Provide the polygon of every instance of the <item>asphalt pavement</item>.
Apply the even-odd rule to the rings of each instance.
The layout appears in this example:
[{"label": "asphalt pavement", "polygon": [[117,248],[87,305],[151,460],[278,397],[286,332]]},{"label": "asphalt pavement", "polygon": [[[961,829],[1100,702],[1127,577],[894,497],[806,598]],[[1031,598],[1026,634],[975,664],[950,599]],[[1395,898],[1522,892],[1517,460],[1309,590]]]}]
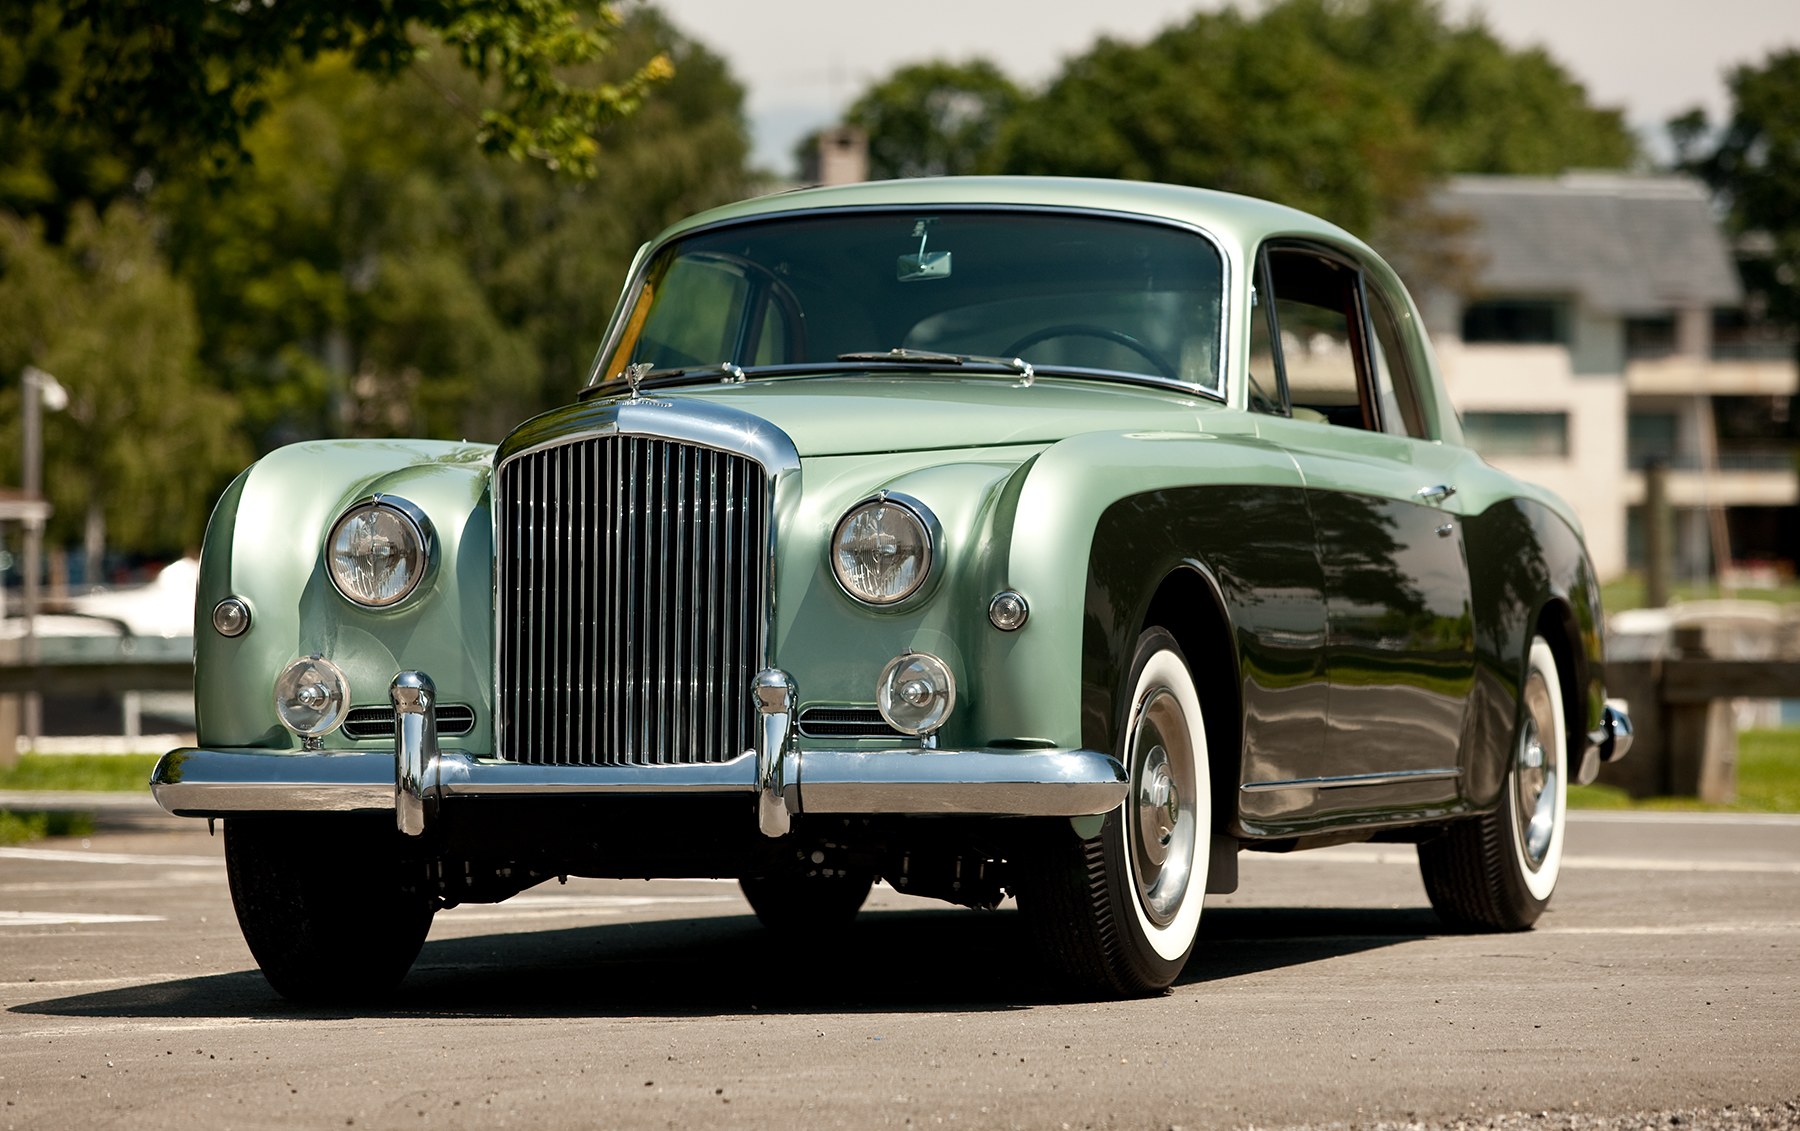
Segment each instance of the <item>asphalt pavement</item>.
[{"label": "asphalt pavement", "polygon": [[1429,910],[1410,849],[1362,845],[1282,857],[1246,854],[1238,894],[1210,898],[1197,953],[1171,993],[1149,1000],[1069,1004],[1049,999],[1032,971],[1016,913],[960,911],[879,888],[851,933],[830,944],[784,946],[761,931],[731,883],[570,880],[497,904],[442,912],[414,972],[386,1008],[352,1014],[293,1008],[267,989],[236,931],[217,841],[198,823],[137,812],[105,815],[95,836],[0,849],[0,1128],[391,1127],[835,1128],[908,1127],[1132,1128],[1709,1126],[1766,1129],[1800,1124],[1800,817],[1574,814],[1562,886],[1537,930],[1511,935],[1447,935]]}]

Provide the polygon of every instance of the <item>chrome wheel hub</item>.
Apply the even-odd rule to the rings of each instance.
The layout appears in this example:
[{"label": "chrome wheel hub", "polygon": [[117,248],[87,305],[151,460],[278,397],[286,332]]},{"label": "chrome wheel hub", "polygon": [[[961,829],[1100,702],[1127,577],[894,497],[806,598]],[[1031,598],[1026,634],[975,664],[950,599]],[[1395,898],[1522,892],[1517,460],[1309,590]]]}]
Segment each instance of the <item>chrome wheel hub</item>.
[{"label": "chrome wheel hub", "polygon": [[1132,727],[1130,755],[1133,787],[1127,801],[1126,825],[1138,897],[1147,917],[1158,926],[1166,926],[1181,908],[1192,873],[1198,825],[1190,783],[1194,774],[1194,753],[1184,713],[1174,695],[1166,689],[1156,689],[1141,702]]},{"label": "chrome wheel hub", "polygon": [[1541,867],[1549,853],[1555,830],[1556,801],[1561,787],[1559,766],[1554,750],[1545,745],[1557,732],[1557,723],[1547,684],[1539,673],[1533,672],[1527,682],[1525,693],[1526,716],[1520,737],[1514,770],[1515,829],[1522,858],[1533,871]]}]

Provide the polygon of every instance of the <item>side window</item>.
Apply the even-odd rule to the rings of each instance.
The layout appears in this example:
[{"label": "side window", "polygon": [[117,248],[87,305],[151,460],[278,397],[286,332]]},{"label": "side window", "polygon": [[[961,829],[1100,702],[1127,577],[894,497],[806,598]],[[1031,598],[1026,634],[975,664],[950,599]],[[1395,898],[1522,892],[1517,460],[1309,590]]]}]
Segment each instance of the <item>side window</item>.
[{"label": "side window", "polygon": [[1409,363],[1409,355],[1404,346],[1400,321],[1386,297],[1370,287],[1366,291],[1373,338],[1371,345],[1371,359],[1383,424],[1387,432],[1422,439],[1431,439],[1419,390],[1419,382]]},{"label": "side window", "polygon": [[1248,406],[1251,411],[1277,415],[1288,415],[1286,399],[1281,387],[1271,328],[1272,320],[1272,305],[1268,297],[1271,292],[1264,257],[1259,256],[1252,299],[1248,377]]},{"label": "side window", "polygon": [[1266,256],[1279,336],[1278,343],[1281,372],[1294,417],[1371,430],[1376,429],[1376,416],[1365,394],[1358,356],[1361,340],[1360,279],[1356,271],[1335,259],[1301,248],[1272,248]]}]

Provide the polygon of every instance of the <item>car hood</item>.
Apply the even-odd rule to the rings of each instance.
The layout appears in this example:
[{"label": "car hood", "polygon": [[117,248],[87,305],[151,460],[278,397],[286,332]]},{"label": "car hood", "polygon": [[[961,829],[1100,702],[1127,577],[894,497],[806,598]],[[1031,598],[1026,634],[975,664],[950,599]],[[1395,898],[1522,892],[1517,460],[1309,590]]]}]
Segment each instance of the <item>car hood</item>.
[{"label": "car hood", "polygon": [[767,420],[787,434],[802,457],[1053,443],[1080,433],[1123,430],[1196,431],[1198,412],[1216,408],[1215,403],[1174,391],[1091,380],[1039,378],[1027,385],[1012,377],[922,375],[909,373],[776,379],[735,384],[644,391],[646,396],[678,408],[684,400],[704,400]]}]

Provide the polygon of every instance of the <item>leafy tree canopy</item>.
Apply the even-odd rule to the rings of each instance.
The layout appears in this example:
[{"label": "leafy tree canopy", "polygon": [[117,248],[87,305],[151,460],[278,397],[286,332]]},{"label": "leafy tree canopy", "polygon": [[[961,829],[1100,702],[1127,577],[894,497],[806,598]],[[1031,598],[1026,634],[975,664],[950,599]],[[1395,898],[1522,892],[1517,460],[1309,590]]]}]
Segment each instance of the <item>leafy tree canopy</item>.
[{"label": "leafy tree canopy", "polygon": [[1747,289],[1764,304],[1767,316],[1781,325],[1800,328],[1800,111],[1800,49],[1787,49],[1770,54],[1760,66],[1746,65],[1734,69],[1727,78],[1734,106],[1729,120],[1715,134],[1703,111],[1693,110],[1669,123],[1680,165],[1706,179],[1727,206],[1730,227],[1745,240],[1748,252],[1740,264]]},{"label": "leafy tree canopy", "polygon": [[1024,102],[1024,94],[990,61],[976,60],[961,64],[934,62],[903,67],[870,88],[849,107],[844,120],[867,131],[871,178],[883,179],[984,172],[1002,123]]},{"label": "leafy tree canopy", "polygon": [[1618,167],[1633,161],[1636,146],[1618,111],[1590,107],[1583,88],[1540,49],[1513,50],[1476,21],[1452,26],[1433,0],[1283,0],[1251,18],[1234,9],[1200,13],[1139,46],[1108,40],[1071,61],[1041,96],[1026,103],[1002,129],[995,163],[1007,171],[1118,176],[1204,185],[1281,200],[1364,231],[1408,207],[1434,177],[1455,172],[1546,174],[1572,167]]},{"label": "leafy tree canopy", "polygon": [[149,169],[163,172],[195,165],[229,173],[247,156],[244,132],[268,111],[275,82],[295,66],[331,53],[341,54],[353,71],[391,79],[438,53],[451,57],[481,81],[452,94],[461,117],[455,135],[474,138],[484,149],[590,177],[596,172],[602,130],[636,108],[646,90],[671,75],[669,56],[652,53],[602,82],[578,81],[582,69],[609,55],[620,33],[613,0],[333,0],[273,3],[208,0],[21,0],[0,14],[0,90],[15,109],[0,128],[0,143],[10,155],[0,176],[0,205],[22,213],[82,199],[104,202]]},{"label": "leafy tree canopy", "polygon": [[[31,363],[51,373],[69,393],[65,408],[43,415],[44,490],[55,509],[49,530],[52,541],[80,541],[91,524],[128,546],[177,551],[197,545],[217,486],[246,462],[250,451],[237,430],[239,414],[234,401],[202,381],[197,364],[198,322],[190,289],[170,274],[155,244],[153,224],[136,205],[121,200],[99,216],[84,204],[75,209],[64,244],[48,246],[38,225],[0,214],[0,311],[0,372],[16,372]],[[0,458],[17,467],[19,432],[16,426],[0,430]],[[21,391],[15,385],[0,395],[0,413],[16,419]]]},{"label": "leafy tree canopy", "polygon": [[615,56],[592,66],[592,80],[604,83],[631,58],[654,54],[674,60],[677,72],[637,113],[605,130],[606,154],[592,181],[574,181],[529,164],[490,160],[455,139],[456,103],[478,94],[477,80],[446,57],[425,60],[398,82],[380,84],[340,55],[327,55],[283,82],[267,115],[244,136],[253,160],[224,195],[197,185],[173,186],[163,194],[175,267],[193,285],[201,307],[204,366],[240,400],[259,448],[323,434],[418,435],[496,440],[521,419],[567,398],[584,375],[631,255],[644,236],[689,212],[745,195],[747,143],[739,88],[719,59],[681,36],[651,9],[641,9],[617,31]]}]

